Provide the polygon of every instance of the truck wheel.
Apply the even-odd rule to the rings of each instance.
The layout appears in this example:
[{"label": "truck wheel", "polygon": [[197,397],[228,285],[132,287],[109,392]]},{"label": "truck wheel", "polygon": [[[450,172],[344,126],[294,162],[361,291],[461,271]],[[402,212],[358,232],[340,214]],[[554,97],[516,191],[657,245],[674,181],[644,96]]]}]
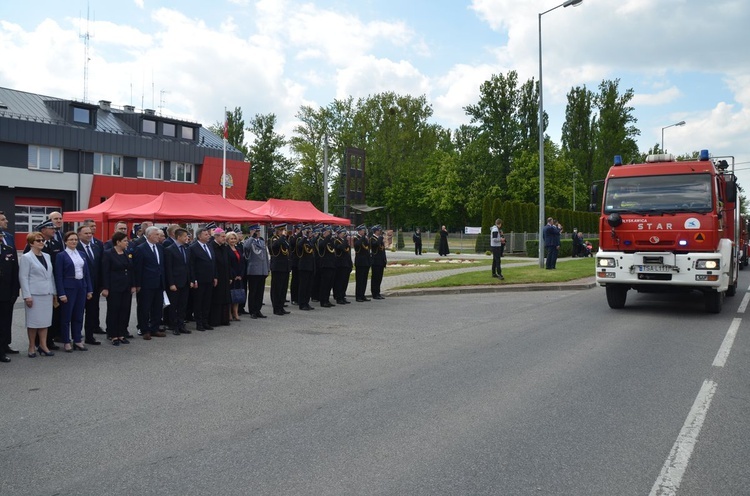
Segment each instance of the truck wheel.
[{"label": "truck wheel", "polygon": [[723,299],[724,293],[716,291],[709,291],[704,294],[705,302],[705,308],[708,313],[720,313],[722,308]]},{"label": "truck wheel", "polygon": [[605,285],[607,300],[608,304],[610,308],[615,309],[620,309],[624,308],[627,296],[628,288],[620,285]]},{"label": "truck wheel", "polygon": [[735,282],[734,284],[730,284],[727,289],[726,294],[726,296],[732,297],[735,296],[737,287],[737,283]]}]

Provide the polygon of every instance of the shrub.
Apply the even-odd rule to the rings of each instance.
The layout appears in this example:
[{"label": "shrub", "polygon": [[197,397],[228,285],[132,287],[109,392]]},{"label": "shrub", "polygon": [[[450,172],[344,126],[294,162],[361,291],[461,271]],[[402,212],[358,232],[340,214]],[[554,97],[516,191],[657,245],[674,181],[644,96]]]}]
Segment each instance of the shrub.
[{"label": "shrub", "polygon": [[397,238],[396,249],[400,249],[398,250],[404,249],[405,246],[403,232],[400,228],[397,234]]}]

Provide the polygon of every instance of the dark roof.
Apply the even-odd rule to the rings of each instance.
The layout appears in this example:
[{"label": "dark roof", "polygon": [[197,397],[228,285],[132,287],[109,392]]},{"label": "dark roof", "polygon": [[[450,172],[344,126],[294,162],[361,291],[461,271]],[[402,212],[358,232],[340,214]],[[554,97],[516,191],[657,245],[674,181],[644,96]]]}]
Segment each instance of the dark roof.
[{"label": "dark roof", "polygon": [[[89,128],[89,126],[75,123],[68,120],[54,109],[64,108],[66,103],[76,104],[96,111],[96,127],[94,131],[108,134],[138,136],[149,139],[190,144],[197,147],[213,149],[223,149],[223,139],[198,123],[157,115],[150,115],[143,112],[133,112],[110,106],[110,110],[104,110],[98,105],[76,100],[53,97],[0,87],[0,117],[81,129]],[[159,135],[143,134],[127,123],[133,119],[122,119],[130,114],[139,116],[143,115],[149,118],[189,126],[197,129],[196,140],[186,140]],[[228,144],[227,151],[236,154],[241,152]]]}]

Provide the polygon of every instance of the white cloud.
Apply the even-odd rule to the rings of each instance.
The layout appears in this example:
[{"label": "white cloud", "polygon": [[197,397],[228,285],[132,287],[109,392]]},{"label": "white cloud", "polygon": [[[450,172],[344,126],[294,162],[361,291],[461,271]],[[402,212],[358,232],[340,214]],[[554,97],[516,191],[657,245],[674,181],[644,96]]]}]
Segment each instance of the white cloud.
[{"label": "white cloud", "polygon": [[673,86],[657,93],[649,94],[641,93],[635,94],[630,104],[635,107],[642,106],[650,106],[661,105],[672,102],[682,95],[680,90],[676,87]]},{"label": "white cloud", "polygon": [[378,59],[369,55],[359,58],[351,64],[339,70],[337,76],[336,98],[343,99],[350,95],[356,98],[387,91],[416,96],[429,93],[429,79],[423,75],[408,61],[395,62],[387,59]]},{"label": "white cloud", "polygon": [[144,0],[134,0],[135,5],[141,9],[144,9]]}]

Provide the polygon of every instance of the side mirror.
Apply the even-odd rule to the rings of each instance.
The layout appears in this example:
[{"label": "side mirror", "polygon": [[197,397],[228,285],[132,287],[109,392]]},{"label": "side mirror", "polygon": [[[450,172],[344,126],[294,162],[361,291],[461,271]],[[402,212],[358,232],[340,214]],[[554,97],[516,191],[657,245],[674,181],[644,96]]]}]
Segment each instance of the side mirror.
[{"label": "side mirror", "polygon": [[727,182],[726,201],[729,203],[736,203],[737,199],[737,186],[736,181],[734,177],[729,177],[731,178],[727,178]]},{"label": "side mirror", "polygon": [[598,210],[598,205],[599,191],[598,184],[592,184],[590,191],[590,202],[588,210],[591,212],[594,212]]},{"label": "side mirror", "polygon": [[619,213],[614,213],[610,214],[607,218],[607,221],[609,225],[613,228],[615,228],[619,227],[622,223],[622,218]]}]

